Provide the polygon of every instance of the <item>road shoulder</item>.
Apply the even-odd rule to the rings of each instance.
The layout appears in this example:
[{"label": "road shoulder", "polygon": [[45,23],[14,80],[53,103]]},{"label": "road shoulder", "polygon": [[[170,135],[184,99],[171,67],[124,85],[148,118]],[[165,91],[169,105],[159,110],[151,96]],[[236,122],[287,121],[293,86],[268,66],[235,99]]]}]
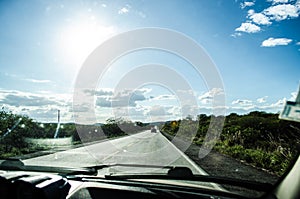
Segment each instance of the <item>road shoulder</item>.
[{"label": "road shoulder", "polygon": [[[246,180],[275,184],[279,178],[279,177],[264,170],[259,168],[254,167],[241,161],[235,159],[227,155],[225,155],[213,150],[207,155],[203,158],[199,159],[198,154],[201,147],[194,144],[192,144],[184,151],[182,151],[200,167],[206,172],[210,175],[223,177],[227,177]],[[165,137],[171,141],[176,147],[180,149],[183,142],[180,140],[173,139],[174,137],[168,134],[162,133]],[[245,190],[239,190],[233,189],[238,192],[245,193]],[[233,187],[227,186],[224,187],[231,189]]]}]

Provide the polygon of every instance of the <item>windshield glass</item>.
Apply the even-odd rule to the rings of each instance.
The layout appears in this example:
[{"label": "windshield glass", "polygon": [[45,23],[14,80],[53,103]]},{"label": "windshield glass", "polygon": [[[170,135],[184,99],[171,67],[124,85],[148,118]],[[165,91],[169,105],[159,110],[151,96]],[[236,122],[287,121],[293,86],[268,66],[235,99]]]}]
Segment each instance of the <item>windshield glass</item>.
[{"label": "windshield glass", "polygon": [[[283,1],[277,0],[253,1],[229,0],[207,1],[58,1],[36,0],[28,1],[0,1],[0,64],[1,68],[0,77],[0,159],[19,158],[27,165],[78,168],[106,164],[130,164],[99,170],[99,175],[129,173],[139,174],[152,173],[166,174],[168,170],[161,168],[167,166],[187,167],[195,174],[232,178],[274,184],[284,173],[297,153],[296,147],[300,137],[300,125],[294,121],[280,120],[279,115],[284,108],[283,118],[299,118],[299,112],[289,117],[290,109],[284,109],[285,103],[295,105],[300,104],[300,97],[298,93],[300,46],[300,0]],[[210,183],[211,188],[233,191],[250,196],[253,192]],[[129,165],[144,165],[139,167]]]}]

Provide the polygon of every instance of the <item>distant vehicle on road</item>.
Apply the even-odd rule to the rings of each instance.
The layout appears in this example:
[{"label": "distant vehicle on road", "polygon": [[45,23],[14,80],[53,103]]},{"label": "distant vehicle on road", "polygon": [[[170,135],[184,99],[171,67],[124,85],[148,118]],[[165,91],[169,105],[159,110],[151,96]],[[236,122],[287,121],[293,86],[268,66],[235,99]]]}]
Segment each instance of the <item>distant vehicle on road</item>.
[{"label": "distant vehicle on road", "polygon": [[151,127],[151,133],[156,133],[157,131],[155,127]]}]

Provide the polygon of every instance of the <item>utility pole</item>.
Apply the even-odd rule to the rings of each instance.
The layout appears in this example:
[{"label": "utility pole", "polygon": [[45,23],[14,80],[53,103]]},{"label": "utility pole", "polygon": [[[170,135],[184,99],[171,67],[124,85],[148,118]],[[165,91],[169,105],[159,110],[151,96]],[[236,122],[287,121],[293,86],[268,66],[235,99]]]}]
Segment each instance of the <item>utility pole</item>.
[{"label": "utility pole", "polygon": [[58,110],[58,119],[57,126],[54,136],[54,138],[57,138],[58,136],[60,125],[60,110]]}]

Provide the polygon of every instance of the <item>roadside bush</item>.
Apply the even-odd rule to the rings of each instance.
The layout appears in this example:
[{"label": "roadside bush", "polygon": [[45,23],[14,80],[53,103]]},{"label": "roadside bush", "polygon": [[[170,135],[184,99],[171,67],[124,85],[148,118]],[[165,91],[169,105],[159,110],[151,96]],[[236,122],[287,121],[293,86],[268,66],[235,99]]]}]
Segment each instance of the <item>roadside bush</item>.
[{"label": "roadside bush", "polygon": [[287,156],[282,153],[277,151],[271,152],[267,152],[263,150],[257,149],[247,149],[240,145],[229,146],[223,143],[219,143],[213,148],[216,150],[224,154],[226,154],[232,157],[248,163],[256,167],[268,170],[269,171],[278,175],[282,175],[286,170],[287,169],[292,158],[292,155],[290,154]]}]

